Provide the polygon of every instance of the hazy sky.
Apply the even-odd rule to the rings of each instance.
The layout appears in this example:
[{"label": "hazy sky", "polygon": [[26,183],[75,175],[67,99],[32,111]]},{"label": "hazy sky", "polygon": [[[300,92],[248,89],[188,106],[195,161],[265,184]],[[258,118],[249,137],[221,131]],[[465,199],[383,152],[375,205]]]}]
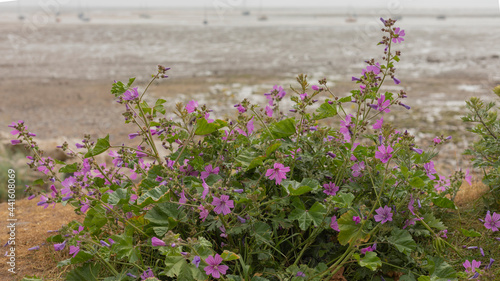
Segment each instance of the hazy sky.
[{"label": "hazy sky", "polygon": [[[386,7],[390,5],[398,4],[408,8],[448,8],[452,9],[469,8],[499,8],[500,0],[398,0],[356,0],[352,1],[332,0],[248,0],[188,0],[181,1],[177,0],[78,0],[18,0],[23,5],[28,5],[32,6],[41,3],[59,3],[65,6],[75,6],[79,4],[91,6],[113,6],[142,7],[146,5],[150,7],[157,6],[170,7],[174,6],[197,7],[220,5],[228,5],[236,7],[245,5],[249,7],[260,7],[261,3],[263,7],[323,7],[330,6],[360,8],[365,7]],[[15,2],[0,3],[0,8],[7,5],[9,6],[16,5]]]}]

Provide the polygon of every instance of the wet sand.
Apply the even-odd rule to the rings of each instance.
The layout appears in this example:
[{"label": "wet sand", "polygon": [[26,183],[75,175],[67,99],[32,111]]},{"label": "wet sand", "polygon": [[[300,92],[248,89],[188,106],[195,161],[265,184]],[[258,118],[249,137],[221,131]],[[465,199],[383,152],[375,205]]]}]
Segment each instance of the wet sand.
[{"label": "wet sand", "polygon": [[[265,104],[264,94],[276,83],[287,88],[294,83],[294,76],[300,73],[308,74],[311,82],[326,77],[335,93],[341,96],[356,88],[350,76],[359,76],[365,60],[372,58],[381,59],[382,47],[375,45],[381,37],[379,15],[360,15],[355,23],[347,23],[344,16],[314,13],[267,11],[268,21],[258,21],[255,14],[245,18],[237,11],[227,11],[220,15],[212,11],[208,18],[208,25],[203,25],[203,12],[199,10],[180,10],[176,11],[150,11],[150,19],[141,18],[139,12],[125,11],[93,11],[90,23],[80,22],[74,13],[62,14],[60,24],[50,20],[45,24],[30,25],[30,18],[24,22],[17,21],[15,13],[8,13],[0,19],[0,96],[2,100],[0,107],[0,132],[10,132],[6,125],[17,119],[25,120],[28,127],[42,139],[59,137],[80,138],[86,132],[96,137],[110,132],[112,141],[121,142],[134,128],[123,124],[122,110],[109,92],[114,79],[125,81],[130,77],[137,77],[136,85],[143,89],[158,63],[170,67],[170,77],[151,87],[149,99],[168,98],[170,105],[196,99],[212,108],[216,117],[232,116],[232,105],[246,98]],[[389,118],[401,130],[407,129],[422,139],[428,139],[440,134],[451,134],[460,138],[448,149],[453,152],[466,146],[471,140],[459,118],[464,113],[465,99],[475,95],[493,99],[489,89],[500,83],[498,67],[500,63],[500,17],[450,16],[444,20],[422,15],[403,17],[398,23],[406,32],[405,42],[397,48],[402,51],[401,62],[396,66],[401,84],[387,83],[387,90],[397,92],[403,88],[410,98],[405,102],[413,108],[409,111],[401,108]]]}]

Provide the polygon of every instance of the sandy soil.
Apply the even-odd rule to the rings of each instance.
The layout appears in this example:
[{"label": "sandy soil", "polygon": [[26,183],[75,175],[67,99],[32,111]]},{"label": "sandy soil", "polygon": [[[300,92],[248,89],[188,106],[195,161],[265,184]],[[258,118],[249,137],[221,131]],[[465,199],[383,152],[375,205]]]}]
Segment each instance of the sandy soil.
[{"label": "sandy soil", "polygon": [[[15,223],[15,245],[4,246],[11,234],[7,231],[8,222],[2,219],[0,223],[0,227],[5,231],[0,232],[0,240],[3,247],[0,249],[7,254],[10,247],[15,246],[15,274],[8,272],[9,266],[4,262],[0,263],[0,280],[18,280],[27,275],[32,276],[36,275],[39,277],[43,276],[48,277],[52,280],[63,280],[57,277],[62,273],[62,268],[55,268],[58,262],[68,258],[69,256],[67,251],[55,252],[52,243],[46,243],[46,239],[51,236],[57,234],[53,232],[49,233],[47,231],[59,230],[61,226],[68,223],[73,220],[83,220],[83,218],[76,215],[70,206],[63,207],[62,205],[51,206],[46,209],[42,207],[36,206],[36,202],[30,201],[26,199],[17,199],[15,206],[15,216],[18,220]],[[0,203],[0,217],[4,218],[8,218],[8,208],[7,203]],[[40,250],[28,250],[28,249],[39,245]],[[7,261],[7,257],[3,257],[1,261]]]}]

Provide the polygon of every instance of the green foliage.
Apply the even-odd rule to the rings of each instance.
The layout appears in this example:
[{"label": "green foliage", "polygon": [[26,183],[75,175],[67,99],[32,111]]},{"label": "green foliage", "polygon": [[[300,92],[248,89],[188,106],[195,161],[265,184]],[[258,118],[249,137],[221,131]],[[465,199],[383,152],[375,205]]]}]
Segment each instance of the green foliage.
[{"label": "green foliage", "polygon": [[[484,172],[483,183],[489,187],[489,192],[484,196],[484,200],[488,209],[492,208],[497,210],[500,209],[500,121],[498,118],[498,109],[494,102],[486,102],[477,97],[473,97],[465,103],[469,112],[466,116],[462,117],[463,121],[472,125],[468,130],[477,135],[478,139],[465,152],[466,155],[471,155],[474,167],[481,169]],[[493,91],[498,95],[499,89],[498,85]]]},{"label": "green foliage", "polygon": [[[95,141],[85,136],[86,152],[75,153],[83,162],[68,165],[42,158],[35,152],[36,164],[47,176],[42,181],[63,182],[57,172],[74,174],[63,184],[71,186],[43,197],[40,206],[55,203],[69,204],[85,216],[82,225],[73,224],[64,232],[49,238],[52,243],[68,244],[74,256],[59,264],[76,266],[67,276],[68,280],[128,280],[126,274],[154,276],[163,280],[206,280],[220,276],[226,280],[318,280],[329,280],[331,272],[344,267],[347,280],[365,280],[369,277],[381,278],[386,271],[404,269],[404,280],[435,280],[454,279],[456,272],[430,249],[429,244],[451,248],[436,236],[447,228],[435,214],[441,209],[455,211],[456,207],[445,192],[435,192],[436,182],[424,167],[438,153],[415,150],[415,138],[407,133],[401,133],[385,122],[381,129],[371,129],[386,107],[398,104],[406,95],[379,92],[384,76],[394,76],[394,63],[400,60],[392,50],[386,53],[381,67],[372,60],[355,88],[349,96],[340,98],[330,91],[325,80],[318,81],[319,86],[309,84],[306,74],[297,76],[298,86],[287,93],[278,85],[266,96],[272,103],[271,112],[259,113],[258,106],[245,99],[238,106],[238,116],[231,122],[207,117],[211,110],[195,101],[176,105],[176,119],[165,118],[165,100],[160,99],[151,106],[139,95],[131,93],[132,78],[127,85],[120,82],[113,84],[112,93],[125,108],[126,123],[138,124],[142,142],[140,147],[111,146],[108,135]],[[112,149],[113,167],[99,165],[94,157]],[[393,20],[385,23],[385,44],[388,48],[394,38]],[[32,137],[19,127],[21,137],[37,152],[39,148],[33,144]],[[279,105],[286,95],[293,102],[292,109],[284,110]],[[150,83],[163,76],[166,70],[161,65]],[[341,126],[325,126],[317,121],[327,118]],[[348,115],[346,104],[358,108]],[[312,107],[321,97],[327,100],[316,107]],[[420,207],[413,206],[415,199],[422,203]],[[162,141],[162,147],[156,147],[155,140]],[[485,124],[493,124],[491,115]],[[282,111],[296,114],[283,115]]]}]

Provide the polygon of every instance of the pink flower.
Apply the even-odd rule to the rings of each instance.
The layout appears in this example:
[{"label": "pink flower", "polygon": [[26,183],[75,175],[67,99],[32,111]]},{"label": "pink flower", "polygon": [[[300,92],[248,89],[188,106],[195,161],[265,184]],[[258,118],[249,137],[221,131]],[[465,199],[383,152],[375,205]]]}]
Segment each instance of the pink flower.
[{"label": "pink flower", "polygon": [[204,206],[200,204],[200,206],[198,206],[198,210],[200,210],[200,220],[201,218],[203,223],[208,216],[209,212],[209,211],[203,207]]},{"label": "pink flower", "polygon": [[335,183],[331,182],[327,183],[329,184],[325,184],[322,186],[326,189],[323,192],[328,195],[335,196],[336,194],[339,190],[339,186],[336,186]]},{"label": "pink flower", "polygon": [[154,247],[161,246],[165,246],[166,244],[165,242],[156,237],[152,237],[151,242],[152,242],[152,246]]},{"label": "pink flower", "polygon": [[377,215],[374,216],[375,221],[377,222],[381,222],[382,225],[388,221],[392,221],[393,213],[391,212],[391,208],[386,205],[382,208],[381,206],[379,209],[375,210],[377,214]]},{"label": "pink flower", "polygon": [[440,176],[439,175],[439,180],[437,182],[434,186],[435,190],[438,191],[444,192],[450,185],[450,180],[445,178],[446,177]]},{"label": "pink flower", "polygon": [[424,166],[424,168],[429,179],[434,180],[436,177],[432,174],[437,174],[437,172],[434,168],[434,164],[433,161],[428,162],[430,163],[425,163]]},{"label": "pink flower", "polygon": [[212,165],[210,164],[204,167],[205,171],[201,172],[201,179],[203,180],[207,178],[210,174],[218,174],[219,172],[219,167],[212,168]]},{"label": "pink flower", "polygon": [[276,183],[276,185],[279,185],[283,179],[286,179],[286,173],[290,171],[290,169],[289,167],[285,167],[283,164],[279,163],[275,163],[274,165],[274,169],[268,169],[266,172],[265,176],[269,178],[271,180],[275,179]]},{"label": "pink flower", "polygon": [[340,232],[339,226],[337,220],[336,216],[333,216],[331,219],[330,227],[334,230]]},{"label": "pink flower", "polygon": [[433,140],[433,141],[435,144],[439,144],[441,141],[442,140],[438,137],[435,137]]},{"label": "pink flower", "polygon": [[250,121],[247,123],[246,130],[247,128],[246,132],[239,128],[236,128],[236,131],[242,135],[246,136],[246,137],[250,136],[253,132],[254,130],[254,126],[253,121],[254,123],[254,117],[252,117]]},{"label": "pink flower", "polygon": [[209,187],[203,179],[202,185],[203,189],[202,195],[202,199],[205,199],[206,195],[207,196],[209,192]]},{"label": "pink flower", "polygon": [[392,156],[391,152],[393,152],[393,148],[389,146],[382,145],[378,147],[378,151],[375,152],[375,158],[380,159],[382,163],[386,163]]},{"label": "pink flower", "polygon": [[376,75],[377,75],[381,72],[380,68],[381,68],[380,64],[378,62],[374,65],[368,65],[365,70],[364,68],[362,71],[362,75],[365,75],[365,73],[370,72],[371,72]]},{"label": "pink flower", "polygon": [[73,256],[73,258],[77,255],[80,250],[79,246],[70,246],[69,253],[70,255],[73,254],[72,258]]},{"label": "pink flower", "polygon": [[209,116],[210,118],[210,113],[207,112],[204,117],[206,118],[204,119],[208,122],[206,123],[213,123],[214,121],[214,119],[210,119]]},{"label": "pink flower", "polygon": [[362,162],[356,163],[351,167],[352,171],[352,176],[354,177],[358,177],[362,175],[361,171],[365,169],[365,165],[364,161],[360,161]]},{"label": "pink flower", "polygon": [[350,114],[346,116],[345,121],[341,120],[340,123],[340,133],[343,134],[344,138],[345,141],[348,142],[351,140],[351,136],[352,132],[350,130],[351,125],[352,127],[351,120],[352,115]]},{"label": "pink flower", "polygon": [[466,182],[470,185],[472,185],[471,179],[472,177],[469,173],[469,169],[466,170],[465,178],[464,178]]},{"label": "pink flower", "polygon": [[376,122],[372,127],[374,129],[381,129],[383,124],[383,117],[378,120]]},{"label": "pink flower", "polygon": [[313,86],[312,84],[311,89],[315,91],[319,91],[320,89],[318,86],[314,85]]},{"label": "pink flower", "polygon": [[380,111],[389,113],[390,111],[388,107],[390,106],[390,100],[386,100],[384,95],[383,93],[377,101],[377,109]]},{"label": "pink flower", "polygon": [[372,252],[373,250],[371,247],[371,246],[368,247],[360,249],[360,253],[364,255],[365,254],[368,252]]},{"label": "pink flower", "polygon": [[358,216],[353,216],[353,218],[352,218],[355,223],[355,224],[359,224],[361,222],[361,218]]},{"label": "pink flower", "polygon": [[414,212],[414,201],[415,201],[413,197],[413,196],[412,194],[409,202],[408,207],[408,208],[413,215],[417,215]]},{"label": "pink flower", "polygon": [[240,104],[239,104],[237,108],[239,112],[239,113],[243,113],[246,112],[246,108],[244,107]]},{"label": "pink flower", "polygon": [[482,264],[481,263],[480,261],[473,260],[472,263],[468,260],[466,260],[463,264],[463,265],[465,268],[467,273],[472,274],[470,273],[474,273],[476,268],[480,268],[478,267]]},{"label": "pink flower", "polygon": [[198,106],[198,102],[193,100],[189,102],[188,103],[185,108],[186,108],[186,111],[187,109],[188,113],[190,113],[194,112]]},{"label": "pink flower", "polygon": [[228,215],[226,214],[232,213],[231,212],[230,208],[234,208],[234,202],[233,200],[229,200],[229,196],[227,195],[221,195],[220,198],[214,197],[213,200],[212,205],[215,206],[214,211],[217,214],[223,213],[223,215]]},{"label": "pink flower", "polygon": [[273,109],[271,107],[267,106],[266,105],[265,111],[266,109],[266,114],[268,117],[272,117],[273,115]]},{"label": "pink flower", "polygon": [[405,36],[405,31],[400,29],[398,26],[394,31],[394,38],[392,39],[393,43],[401,43],[405,39],[401,37]]},{"label": "pink flower", "polygon": [[300,94],[300,99],[303,100],[309,95],[306,93],[302,93],[304,94]]},{"label": "pink flower", "polygon": [[484,221],[485,221],[484,226],[488,229],[492,230],[494,232],[498,231],[500,227],[500,214],[498,214],[495,212],[493,213],[493,217],[490,213],[490,211],[488,211]]},{"label": "pink flower", "polygon": [[130,89],[123,93],[123,99],[126,100],[132,100],[136,99],[139,95],[137,88],[138,90],[137,86],[136,88],[133,88],[132,91]]},{"label": "pink flower", "polygon": [[209,257],[205,259],[205,262],[209,265],[204,268],[204,269],[207,275],[213,275],[211,276],[217,279],[220,278],[220,274],[225,275],[227,270],[228,270],[228,266],[224,265],[220,265],[222,261],[221,255],[217,254],[214,256],[210,255]]}]

